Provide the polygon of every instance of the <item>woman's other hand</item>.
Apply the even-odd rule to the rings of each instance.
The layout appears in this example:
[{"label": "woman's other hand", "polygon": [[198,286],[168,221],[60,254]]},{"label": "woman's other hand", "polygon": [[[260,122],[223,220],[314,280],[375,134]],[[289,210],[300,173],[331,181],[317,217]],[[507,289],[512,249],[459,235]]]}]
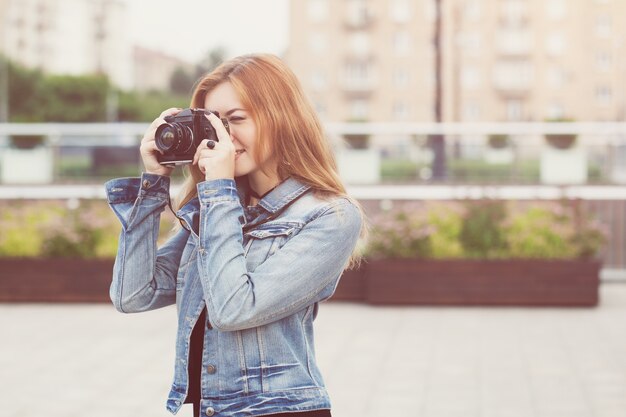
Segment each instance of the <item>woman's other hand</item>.
[{"label": "woman's other hand", "polygon": [[197,149],[193,160],[193,164],[197,163],[199,168],[205,175],[205,180],[224,179],[234,179],[235,165],[235,148],[230,137],[221,120],[212,113],[207,116],[217,134],[219,141],[215,141],[215,146],[211,150],[207,145],[208,140],[203,140]]},{"label": "woman's other hand", "polygon": [[157,147],[155,141],[155,135],[157,128],[161,125],[166,123],[165,118],[166,116],[175,115],[183,109],[177,108],[169,108],[161,113],[159,117],[153,121],[145,133],[141,141],[140,150],[141,157],[145,168],[145,172],[169,177],[174,168],[173,166],[165,166],[160,164],[157,159],[157,153],[161,153]]}]

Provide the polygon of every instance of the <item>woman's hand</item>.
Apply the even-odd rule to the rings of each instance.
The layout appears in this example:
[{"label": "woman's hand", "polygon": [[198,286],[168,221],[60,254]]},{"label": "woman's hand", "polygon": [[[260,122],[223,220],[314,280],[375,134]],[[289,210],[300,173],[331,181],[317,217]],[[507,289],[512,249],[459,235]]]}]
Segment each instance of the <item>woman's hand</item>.
[{"label": "woman's hand", "polygon": [[235,163],[235,148],[229,134],[226,130],[221,120],[211,113],[207,116],[217,134],[219,141],[215,141],[214,149],[210,149],[207,145],[208,140],[203,140],[197,149],[193,160],[193,164],[197,163],[199,168],[205,175],[205,180],[222,179],[234,179]]},{"label": "woman's hand", "polygon": [[145,133],[141,141],[140,152],[143,162],[145,168],[145,172],[153,174],[168,176],[170,175],[174,168],[173,166],[164,166],[159,163],[156,155],[161,152],[157,147],[155,141],[155,134],[158,127],[166,122],[164,118],[170,115],[175,115],[183,109],[177,108],[171,108],[162,112],[159,117],[153,121]]}]

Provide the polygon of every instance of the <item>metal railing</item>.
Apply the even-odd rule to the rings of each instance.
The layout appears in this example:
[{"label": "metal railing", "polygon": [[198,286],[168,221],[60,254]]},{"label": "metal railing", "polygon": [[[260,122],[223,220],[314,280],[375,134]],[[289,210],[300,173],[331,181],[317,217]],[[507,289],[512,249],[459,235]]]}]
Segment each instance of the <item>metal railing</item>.
[{"label": "metal railing", "polygon": [[[394,200],[449,200],[478,199],[543,200],[580,199],[608,225],[611,235],[605,259],[606,270],[626,270],[626,185],[626,144],[626,123],[579,123],[329,123],[324,126],[338,154],[368,152],[377,156],[379,165],[374,168],[380,171],[380,179],[373,183],[348,182],[349,192],[374,210]],[[10,136],[43,136],[44,149],[48,149],[53,160],[52,177],[48,183],[36,185],[0,184],[0,199],[41,199],[104,198],[103,181],[118,176],[137,175],[141,169],[137,145],[148,125],[144,123],[95,124],[50,124],[0,124],[0,155],[7,151]],[[548,148],[543,139],[546,134],[577,134],[577,148],[582,151],[586,165],[586,180],[578,183],[547,184],[542,181],[542,153]],[[436,133],[446,136],[448,175],[444,181],[433,181],[427,174],[432,158],[428,138]],[[489,161],[487,155],[494,150],[488,146],[488,136],[508,135],[510,142],[508,159]],[[120,155],[105,153],[111,150],[121,150],[124,157],[116,161]],[[111,162],[110,167],[97,159]],[[356,136],[360,141],[350,142]],[[350,148],[355,142],[358,149]],[[372,167],[358,166],[364,170]]]},{"label": "metal railing", "polygon": [[[429,170],[433,157],[428,138],[438,134],[446,137],[447,176],[437,183],[452,184],[539,184],[543,182],[541,175],[542,153],[546,148],[544,135],[577,135],[577,149],[583,149],[585,179],[576,184],[620,184],[626,182],[626,122],[599,123],[577,122],[570,123],[327,123],[324,128],[338,152],[349,153],[351,145],[378,154],[376,182],[385,184],[394,183],[431,185],[434,181]],[[0,147],[7,147],[9,137],[41,136],[45,145],[52,153],[53,183],[100,181],[103,177],[114,175],[116,171],[125,174],[140,167],[136,149],[148,123],[84,123],[78,124],[56,123],[37,124],[0,124]],[[510,144],[505,150],[492,149],[487,143],[490,135],[507,135]],[[110,169],[102,166],[93,167],[94,159],[107,161],[106,152],[100,148],[128,148],[119,151],[117,164],[113,154],[108,157],[112,163]]]}]

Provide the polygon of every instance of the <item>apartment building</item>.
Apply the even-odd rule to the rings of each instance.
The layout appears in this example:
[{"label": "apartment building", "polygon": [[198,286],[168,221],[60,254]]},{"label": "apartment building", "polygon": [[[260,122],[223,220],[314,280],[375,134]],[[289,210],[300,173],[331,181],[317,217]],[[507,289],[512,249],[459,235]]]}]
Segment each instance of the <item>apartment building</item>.
[{"label": "apartment building", "polygon": [[[626,24],[626,0],[442,0],[442,40],[443,118],[447,121],[539,121],[565,118],[580,121],[626,120]],[[323,118],[330,121],[434,121],[435,79],[433,37],[436,15],[435,0],[293,0],[290,12],[291,44],[286,58],[301,80]]]},{"label": "apartment building", "polygon": [[125,29],[128,25],[126,5],[122,0],[0,0],[0,18],[2,18],[0,29],[0,50],[11,59],[31,68],[39,68],[48,73],[76,74],[101,73],[108,75],[111,81],[120,87],[128,89],[133,87],[133,49]]},{"label": "apartment building", "polygon": [[162,90],[167,90],[170,85],[170,81],[172,74],[178,69],[182,69],[188,73],[192,73],[196,70],[194,65],[179,58],[168,55],[162,52],[139,46],[135,46],[133,50],[135,89],[139,91]]}]

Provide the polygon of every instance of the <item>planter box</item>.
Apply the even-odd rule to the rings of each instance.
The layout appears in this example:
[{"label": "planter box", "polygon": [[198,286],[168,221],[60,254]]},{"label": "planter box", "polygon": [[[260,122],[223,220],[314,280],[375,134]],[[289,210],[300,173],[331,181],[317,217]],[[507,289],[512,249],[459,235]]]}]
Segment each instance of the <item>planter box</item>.
[{"label": "planter box", "polygon": [[47,184],[52,182],[53,178],[53,153],[51,149],[42,147],[31,149],[18,149],[6,148],[0,154],[0,175],[3,183],[8,184]]},{"label": "planter box", "polygon": [[586,184],[588,175],[587,156],[583,147],[579,146],[568,149],[556,149],[546,144],[541,153],[540,167],[541,181],[544,184],[558,185],[575,184]]},{"label": "planter box", "polygon": [[109,292],[112,277],[113,259],[69,259],[55,258],[51,259],[29,258],[0,258],[0,302],[105,302],[110,303]]},{"label": "planter box", "polygon": [[[392,259],[372,261],[364,264],[364,277],[360,281],[364,287],[353,293],[355,299],[362,293],[364,301],[374,304],[453,305],[553,306],[594,306],[598,304],[599,275],[601,263],[597,261],[533,260],[434,260]],[[340,292],[342,299],[348,299],[345,290],[354,287],[354,280],[348,279],[346,287]],[[344,284],[340,281],[339,288]]]},{"label": "planter box", "polygon": [[[337,300],[378,304],[446,305],[566,306],[595,306],[598,302],[599,275],[601,263],[597,261],[525,260],[425,260],[397,259],[364,262],[358,270],[345,271],[331,300]],[[109,290],[114,260],[0,258],[0,302],[99,302],[110,303]]]},{"label": "planter box", "polygon": [[339,283],[331,299],[335,301],[364,301],[366,297],[366,292],[367,286],[365,280],[365,270],[364,264],[358,269],[345,271],[340,279]]},{"label": "planter box", "polygon": [[337,153],[337,162],[339,174],[346,183],[351,184],[378,184],[381,179],[381,163],[380,156],[377,150],[373,149],[344,149]]}]

